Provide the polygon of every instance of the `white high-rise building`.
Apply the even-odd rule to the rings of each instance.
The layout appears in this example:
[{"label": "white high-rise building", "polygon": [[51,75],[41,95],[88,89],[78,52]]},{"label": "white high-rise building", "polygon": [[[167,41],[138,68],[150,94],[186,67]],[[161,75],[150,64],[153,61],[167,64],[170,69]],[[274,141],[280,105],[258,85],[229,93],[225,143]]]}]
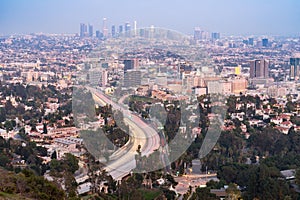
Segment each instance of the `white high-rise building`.
[{"label": "white high-rise building", "polygon": [[106,86],[108,82],[108,71],[106,70],[100,69],[96,69],[94,70],[90,70],[89,73],[89,83],[94,86]]},{"label": "white high-rise building", "polygon": [[137,33],[137,21],[134,21],[134,34],[136,37]]},{"label": "white high-rise building", "polygon": [[106,37],[108,36],[107,20],[106,18],[103,18],[103,27],[102,28],[103,36]]},{"label": "white high-rise building", "polygon": [[101,86],[106,86],[108,82],[108,71],[107,70],[103,70],[101,76]]}]

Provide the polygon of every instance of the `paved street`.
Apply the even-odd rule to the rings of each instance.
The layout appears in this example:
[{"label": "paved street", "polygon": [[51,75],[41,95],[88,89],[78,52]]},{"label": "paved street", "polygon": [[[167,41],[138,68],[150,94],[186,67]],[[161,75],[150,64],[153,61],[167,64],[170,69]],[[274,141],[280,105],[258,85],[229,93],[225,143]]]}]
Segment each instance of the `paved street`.
[{"label": "paved street", "polygon": [[141,150],[142,156],[146,155],[150,155],[153,151],[159,148],[160,140],[159,136],[156,131],[137,116],[133,114],[128,110],[117,104],[110,99],[106,97],[103,93],[94,89],[88,88],[92,91],[95,101],[103,105],[107,104],[111,104],[115,110],[120,110],[124,115],[124,119],[125,123],[129,126],[130,130],[131,138],[130,142],[123,147],[118,150],[111,158],[118,157],[118,159],[111,161],[105,168],[108,172],[114,179],[119,180],[123,177],[127,175],[132,170],[136,167],[135,159],[136,151],[141,144]]}]

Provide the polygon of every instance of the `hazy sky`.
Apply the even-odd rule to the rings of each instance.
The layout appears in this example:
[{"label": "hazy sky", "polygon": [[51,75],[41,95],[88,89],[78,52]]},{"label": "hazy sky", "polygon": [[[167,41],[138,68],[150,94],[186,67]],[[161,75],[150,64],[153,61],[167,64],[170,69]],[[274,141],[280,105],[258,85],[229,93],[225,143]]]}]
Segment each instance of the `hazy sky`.
[{"label": "hazy sky", "polygon": [[127,21],[131,22],[132,27],[134,19],[138,22],[138,27],[146,27],[152,25],[172,29],[192,35],[194,27],[198,26],[210,31],[220,32],[225,34],[270,35],[300,35],[300,0],[105,0],[4,0],[0,0],[0,34],[45,32],[43,33],[78,33],[81,22],[94,24],[94,30],[99,29],[102,25],[102,18],[106,16],[109,27],[113,24],[118,25],[123,24]]}]

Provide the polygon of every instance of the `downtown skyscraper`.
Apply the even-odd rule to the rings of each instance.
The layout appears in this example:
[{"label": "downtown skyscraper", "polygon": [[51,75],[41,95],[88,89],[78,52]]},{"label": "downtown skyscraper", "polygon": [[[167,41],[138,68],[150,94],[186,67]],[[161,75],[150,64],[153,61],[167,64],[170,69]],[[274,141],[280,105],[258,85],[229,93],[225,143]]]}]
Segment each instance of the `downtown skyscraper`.
[{"label": "downtown skyscraper", "polygon": [[88,35],[89,37],[93,37],[93,25],[89,24],[88,27]]},{"label": "downtown skyscraper", "polygon": [[107,19],[105,18],[103,18],[102,31],[103,35],[105,38],[108,37],[108,32],[107,23]]},{"label": "downtown skyscraper", "polygon": [[80,26],[80,37],[84,37],[87,36],[87,25],[83,23],[81,23]]},{"label": "downtown skyscraper", "polygon": [[111,30],[111,36],[114,37],[116,36],[116,29],[115,25],[112,25]]}]

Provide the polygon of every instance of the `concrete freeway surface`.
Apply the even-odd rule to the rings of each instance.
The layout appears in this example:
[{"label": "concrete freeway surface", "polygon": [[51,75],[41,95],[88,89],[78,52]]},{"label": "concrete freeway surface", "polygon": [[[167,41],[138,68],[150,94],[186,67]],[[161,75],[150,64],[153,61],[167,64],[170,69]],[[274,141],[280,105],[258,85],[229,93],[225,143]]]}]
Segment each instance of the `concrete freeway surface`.
[{"label": "concrete freeway surface", "polygon": [[146,155],[147,156],[151,154],[155,150],[159,148],[160,144],[160,138],[157,132],[152,127],[147,124],[139,117],[133,114],[126,108],[114,102],[110,99],[105,96],[102,92],[93,88],[87,88],[92,92],[94,100],[102,105],[108,104],[112,105],[114,110],[120,110],[123,114],[125,123],[129,126],[131,139],[130,139],[129,143],[124,146],[117,151],[111,156],[114,160],[109,162],[105,168],[108,173],[116,180],[120,180],[129,173],[136,167],[135,157],[139,144],[141,147],[141,152],[142,156]]}]

